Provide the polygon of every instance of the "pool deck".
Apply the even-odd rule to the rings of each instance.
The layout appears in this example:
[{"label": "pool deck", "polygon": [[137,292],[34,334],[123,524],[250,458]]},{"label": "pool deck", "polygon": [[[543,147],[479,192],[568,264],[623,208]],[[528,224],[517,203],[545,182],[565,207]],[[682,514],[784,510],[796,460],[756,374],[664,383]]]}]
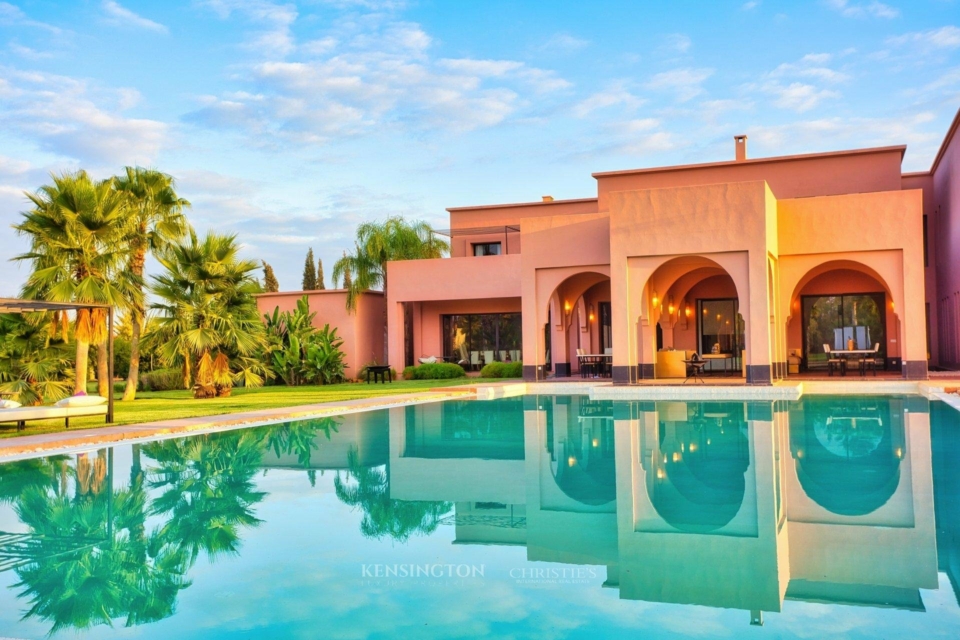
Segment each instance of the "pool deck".
[{"label": "pool deck", "polygon": [[798,379],[778,382],[767,386],[749,386],[734,378],[708,378],[705,384],[653,381],[627,386],[615,386],[608,379],[570,378],[540,382],[506,381],[347,401],[323,403],[228,414],[75,430],[0,439],[0,463],[86,448],[123,443],[135,443],[267,425],[294,420],[309,419],[460,398],[487,400],[532,394],[549,395],[587,395],[596,400],[720,400],[753,401],[795,400],[804,395],[844,395],[911,394],[944,401],[960,411],[960,377],[937,377],[924,381],[907,381],[900,378],[869,378]]}]

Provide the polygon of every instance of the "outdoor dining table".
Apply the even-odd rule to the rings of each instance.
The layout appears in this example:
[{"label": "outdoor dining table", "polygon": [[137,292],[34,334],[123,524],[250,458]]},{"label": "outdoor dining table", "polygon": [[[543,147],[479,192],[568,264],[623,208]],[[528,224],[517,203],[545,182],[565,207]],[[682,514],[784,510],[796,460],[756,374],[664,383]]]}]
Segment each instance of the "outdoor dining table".
[{"label": "outdoor dining table", "polygon": [[[848,356],[864,356],[874,354],[877,352],[873,349],[832,349],[829,353],[843,357],[846,362]],[[846,375],[847,366],[843,366],[841,369],[841,377]],[[865,376],[865,369],[861,367],[859,371],[860,377]]]},{"label": "outdoor dining table", "polygon": [[583,371],[583,365],[585,364],[596,367],[594,370],[594,377],[600,377],[601,367],[603,371],[609,371],[611,367],[605,366],[612,363],[613,354],[582,354],[578,356],[582,375]]}]

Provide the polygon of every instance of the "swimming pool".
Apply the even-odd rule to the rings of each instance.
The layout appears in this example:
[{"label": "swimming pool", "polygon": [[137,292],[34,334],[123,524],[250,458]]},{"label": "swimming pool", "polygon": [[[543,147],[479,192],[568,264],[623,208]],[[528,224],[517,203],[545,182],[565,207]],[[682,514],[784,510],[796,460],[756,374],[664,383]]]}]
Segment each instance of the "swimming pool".
[{"label": "swimming pool", "polygon": [[105,638],[524,637],[538,638],[636,637],[956,637],[960,625],[960,412],[919,397],[805,397],[795,402],[595,402],[584,396],[526,396],[488,401],[457,400],[45,457],[0,465],[0,636]]}]

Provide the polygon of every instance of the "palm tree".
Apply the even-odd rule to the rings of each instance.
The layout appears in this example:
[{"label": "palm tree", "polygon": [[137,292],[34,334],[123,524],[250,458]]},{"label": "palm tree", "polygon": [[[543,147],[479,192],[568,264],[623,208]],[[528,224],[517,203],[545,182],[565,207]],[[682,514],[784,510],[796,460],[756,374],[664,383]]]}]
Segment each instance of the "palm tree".
[{"label": "palm tree", "polygon": [[[26,193],[34,208],[21,214],[23,220],[14,227],[19,235],[29,236],[31,247],[27,253],[16,256],[14,260],[32,262],[32,271],[21,294],[27,298],[61,302],[97,303],[123,308],[142,299],[137,276],[123,272],[129,257],[129,245],[125,242],[130,226],[126,211],[126,199],[114,189],[113,180],[95,181],[82,171],[52,176],[53,184],[43,186],[35,193]],[[75,392],[86,391],[89,344],[104,345],[107,337],[106,312],[102,309],[77,311],[75,324],[76,356]],[[98,366],[98,379],[101,395],[109,394],[111,381],[107,380],[105,356]]]},{"label": "palm tree", "polygon": [[165,273],[153,277],[152,291],[159,301],[150,307],[158,311],[156,331],[147,336],[159,345],[161,356],[169,365],[180,363],[183,367],[185,388],[190,388],[194,379],[197,384],[194,388],[196,397],[207,397],[214,388],[218,395],[226,395],[233,381],[242,382],[246,386],[259,386],[263,381],[264,366],[253,356],[264,343],[264,329],[253,295],[262,289],[253,274],[258,267],[256,262],[238,258],[239,246],[234,235],[207,234],[201,241],[191,229],[188,241],[172,246],[159,260]]},{"label": "palm tree", "polygon": [[155,170],[138,167],[125,167],[125,174],[116,178],[116,189],[126,197],[132,220],[132,228],[127,240],[131,251],[127,267],[136,278],[135,283],[141,294],[132,303],[129,310],[131,327],[130,348],[130,365],[123,400],[134,400],[138,383],[140,345],[145,313],[142,291],[142,283],[147,252],[157,256],[164,252],[171,243],[180,240],[186,235],[189,225],[182,211],[191,204],[177,195],[173,177]]},{"label": "palm tree", "polygon": [[[395,215],[381,222],[369,222],[358,225],[354,254],[343,257],[335,264],[333,274],[334,282],[344,278],[344,286],[347,290],[346,306],[349,311],[354,311],[361,293],[370,289],[381,289],[386,300],[388,290],[387,263],[391,261],[439,258],[450,249],[448,243],[436,236],[428,223],[421,221],[409,222]],[[387,330],[388,308],[384,306],[384,361],[387,362]],[[352,276],[347,282],[347,273]]]}]

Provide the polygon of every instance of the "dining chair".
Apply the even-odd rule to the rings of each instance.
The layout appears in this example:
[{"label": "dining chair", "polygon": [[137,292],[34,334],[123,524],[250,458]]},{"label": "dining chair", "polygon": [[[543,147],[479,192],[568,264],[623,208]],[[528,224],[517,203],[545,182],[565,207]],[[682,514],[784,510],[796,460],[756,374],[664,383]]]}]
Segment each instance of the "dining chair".
[{"label": "dining chair", "polygon": [[846,363],[845,359],[833,355],[830,345],[824,342],[823,346],[825,355],[827,355],[828,373],[831,377],[833,375],[833,371],[836,366],[841,375],[845,375],[845,367]]},{"label": "dining chair", "polygon": [[868,366],[872,369],[874,377],[876,377],[877,367],[879,360],[879,353],[880,343],[875,343],[872,352],[861,359],[860,365],[861,369],[861,375],[865,375]]}]

